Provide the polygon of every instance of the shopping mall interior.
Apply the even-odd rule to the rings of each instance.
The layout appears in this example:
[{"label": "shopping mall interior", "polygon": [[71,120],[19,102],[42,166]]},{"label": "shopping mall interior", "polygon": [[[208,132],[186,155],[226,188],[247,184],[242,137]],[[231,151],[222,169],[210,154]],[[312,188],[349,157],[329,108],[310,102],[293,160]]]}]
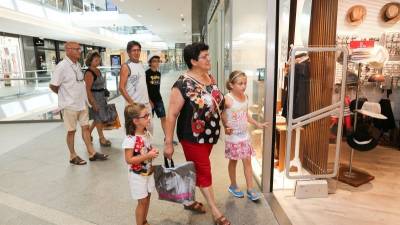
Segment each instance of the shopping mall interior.
[{"label": "shopping mall interior", "polygon": [[[150,71],[149,62],[157,54],[160,63],[157,69],[161,74],[160,90],[168,118],[171,89],[177,80],[190,69],[185,62],[183,49],[194,42],[205,42],[209,47],[210,74],[215,78],[215,84],[224,95],[229,93],[226,82],[233,71],[243,71],[247,78],[246,95],[249,139],[254,153],[250,158],[255,190],[263,197],[253,202],[249,197],[237,198],[228,191],[230,180],[226,155],[226,134],[222,132],[210,155],[215,203],[232,225],[242,225],[395,225],[400,223],[400,123],[400,0],[252,0],[145,0],[0,0],[0,225],[44,225],[48,224],[77,225],[122,225],[135,224],[137,201],[132,199],[127,178],[128,171],[122,146],[126,135],[124,109],[127,104],[120,88],[122,69],[131,56],[127,53],[127,43],[134,40],[141,44],[139,64]],[[82,74],[87,72],[86,59],[96,52],[102,60],[97,67],[104,81],[104,89],[109,90],[108,105],[115,105],[118,117],[104,127],[104,135],[112,144],[107,146],[95,128],[92,134],[92,144],[95,150],[108,155],[108,159],[101,162],[89,161],[82,132],[77,128],[75,148],[80,156],[87,161],[87,165],[74,165],[69,162],[65,113],[59,103],[59,96],[49,88],[60,62],[68,60],[67,54],[69,42],[78,42],[80,55],[77,63],[81,66]],[[216,224],[210,209],[200,190],[196,189],[196,200],[205,204],[206,214],[199,214],[186,210],[182,204],[164,200],[156,191],[152,194],[147,224],[174,225],[199,225]],[[164,165],[165,134],[159,118],[153,114],[152,146],[160,150],[160,155],[153,161],[153,165]],[[186,156],[180,143],[176,143],[173,159],[178,165],[186,163]],[[244,167],[240,162],[237,171],[238,189],[246,190]],[[268,123],[265,127],[255,125],[260,123]],[[94,106],[88,103],[89,112]]]}]

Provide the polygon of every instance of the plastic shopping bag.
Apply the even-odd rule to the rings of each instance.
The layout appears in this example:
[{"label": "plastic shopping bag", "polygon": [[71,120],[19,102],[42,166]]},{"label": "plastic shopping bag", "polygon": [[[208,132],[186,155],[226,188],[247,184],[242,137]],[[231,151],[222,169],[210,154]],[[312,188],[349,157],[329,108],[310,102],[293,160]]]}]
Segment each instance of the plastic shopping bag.
[{"label": "plastic shopping bag", "polygon": [[164,158],[165,162],[165,166],[159,165],[155,166],[154,176],[156,189],[159,195],[159,199],[178,203],[182,203],[186,201],[195,201],[195,190],[196,178],[195,167],[193,162],[186,162],[178,166],[174,167],[173,161],[171,159],[171,165],[168,165],[168,159]]}]

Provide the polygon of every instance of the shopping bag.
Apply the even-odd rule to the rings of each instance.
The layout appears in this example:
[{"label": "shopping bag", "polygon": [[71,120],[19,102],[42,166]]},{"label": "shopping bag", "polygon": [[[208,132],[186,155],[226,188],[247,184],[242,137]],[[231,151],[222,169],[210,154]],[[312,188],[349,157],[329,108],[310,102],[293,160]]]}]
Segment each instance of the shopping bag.
[{"label": "shopping bag", "polygon": [[154,166],[154,172],[155,184],[160,200],[171,201],[171,202],[182,203],[188,201],[195,201],[195,193],[196,175],[194,163],[189,161],[175,167],[171,159],[171,165],[168,165],[168,160],[164,157],[164,166],[160,165]]},{"label": "shopping bag", "polygon": [[121,127],[121,125],[118,114],[117,115],[114,121],[110,122],[103,123],[103,128],[104,130],[108,130],[117,129]]}]

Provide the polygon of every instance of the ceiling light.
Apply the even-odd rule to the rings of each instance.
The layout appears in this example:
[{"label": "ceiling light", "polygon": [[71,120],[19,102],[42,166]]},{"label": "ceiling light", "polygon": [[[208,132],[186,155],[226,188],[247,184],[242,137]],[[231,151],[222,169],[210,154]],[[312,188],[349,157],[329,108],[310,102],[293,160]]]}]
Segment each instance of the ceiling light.
[{"label": "ceiling light", "polygon": [[185,15],[181,14],[179,15],[182,17]]},{"label": "ceiling light", "polygon": [[142,18],[143,16],[139,14],[138,13],[137,17]]}]

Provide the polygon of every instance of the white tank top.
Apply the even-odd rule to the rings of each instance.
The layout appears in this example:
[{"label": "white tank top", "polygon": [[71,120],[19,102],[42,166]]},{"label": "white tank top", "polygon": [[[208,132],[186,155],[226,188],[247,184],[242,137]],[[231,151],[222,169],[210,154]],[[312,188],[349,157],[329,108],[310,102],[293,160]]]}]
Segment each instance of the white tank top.
[{"label": "white tank top", "polygon": [[241,102],[237,100],[229,93],[226,95],[232,99],[232,105],[231,107],[226,109],[227,121],[227,125],[231,128],[233,129],[233,133],[231,135],[227,135],[225,136],[225,140],[231,142],[239,142],[250,138],[249,134],[248,133],[248,126],[247,128],[248,120],[247,116],[248,110],[248,102],[247,97],[244,102]]},{"label": "white tank top", "polygon": [[129,71],[130,69],[129,74],[126,86],[127,94],[131,97],[133,101],[138,103],[147,104],[149,103],[149,98],[147,88],[145,71],[143,65],[140,63],[135,63],[129,60],[125,63],[128,65]]}]

